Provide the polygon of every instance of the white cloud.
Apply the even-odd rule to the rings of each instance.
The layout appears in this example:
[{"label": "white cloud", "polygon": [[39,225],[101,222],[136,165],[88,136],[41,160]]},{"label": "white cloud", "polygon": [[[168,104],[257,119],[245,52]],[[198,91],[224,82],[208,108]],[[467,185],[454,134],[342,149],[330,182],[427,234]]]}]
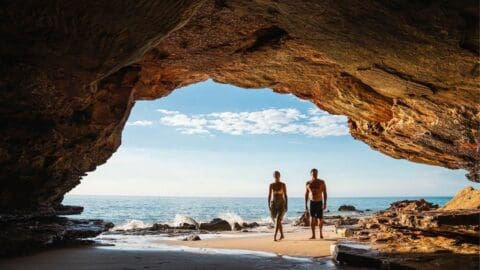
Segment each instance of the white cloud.
[{"label": "white cloud", "polygon": [[246,112],[219,112],[207,114],[197,114],[189,115],[178,112],[159,109],[157,111],[163,114],[159,122],[164,125],[175,127],[183,134],[209,134],[215,131],[231,135],[258,134],[298,134],[313,137],[340,136],[348,134],[348,129],[346,124],[347,120],[346,116],[332,115],[317,109],[311,109],[305,114],[301,113],[298,109],[290,108],[281,108],[279,109],[266,109],[258,111]]},{"label": "white cloud", "polygon": [[179,112],[178,111],[174,111],[162,109],[157,109],[156,111],[161,113],[163,114],[170,115],[179,114]]},{"label": "white cloud", "polygon": [[126,125],[129,126],[149,126],[153,125],[153,122],[148,120],[136,120],[138,121],[131,122],[127,122]]},{"label": "white cloud", "polygon": [[189,116],[180,113],[172,114],[166,113],[168,114],[160,119],[160,123],[169,126],[177,127],[183,134],[207,134],[210,132],[204,127],[208,121],[198,116],[189,117]]}]

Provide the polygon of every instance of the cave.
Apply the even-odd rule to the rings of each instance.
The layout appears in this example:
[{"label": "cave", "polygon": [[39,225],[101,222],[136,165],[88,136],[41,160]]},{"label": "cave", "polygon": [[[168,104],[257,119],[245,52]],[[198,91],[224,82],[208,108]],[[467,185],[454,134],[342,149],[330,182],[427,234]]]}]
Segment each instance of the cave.
[{"label": "cave", "polygon": [[122,1],[95,1],[79,2],[62,0],[53,2],[29,1],[6,1],[0,5],[1,25],[0,142],[0,212],[9,214],[24,213],[37,215],[50,212],[63,200],[63,195],[79,184],[83,176],[108,160],[121,144],[121,133],[135,101],[163,98],[177,88],[209,79],[245,88],[269,88],[278,93],[290,93],[301,99],[307,100],[329,113],[347,115],[351,135],[376,150],[395,158],[454,169],[465,169],[469,180],[480,183],[480,87],[478,1],[314,1],[222,1],[218,0]]}]

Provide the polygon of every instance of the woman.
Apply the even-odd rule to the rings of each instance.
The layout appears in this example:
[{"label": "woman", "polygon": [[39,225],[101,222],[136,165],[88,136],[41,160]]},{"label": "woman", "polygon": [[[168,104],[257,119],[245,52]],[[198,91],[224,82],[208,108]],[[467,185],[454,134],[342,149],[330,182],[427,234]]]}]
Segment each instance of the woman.
[{"label": "woman", "polygon": [[[269,189],[268,200],[268,204],[273,222],[275,223],[274,241],[277,241],[277,233],[280,232],[280,236],[279,240],[285,239],[284,238],[282,223],[282,219],[288,208],[288,200],[286,186],[284,182],[280,182],[280,172],[276,171],[273,173],[274,178],[274,182],[270,184]],[[273,200],[272,197],[272,192],[273,194]]]}]

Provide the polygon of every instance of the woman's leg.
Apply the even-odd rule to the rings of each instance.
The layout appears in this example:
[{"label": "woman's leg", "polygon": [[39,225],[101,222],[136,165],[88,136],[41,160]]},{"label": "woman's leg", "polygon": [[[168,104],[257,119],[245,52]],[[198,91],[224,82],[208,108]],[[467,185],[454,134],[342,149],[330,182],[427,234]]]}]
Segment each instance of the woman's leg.
[{"label": "woman's leg", "polygon": [[[279,230],[280,232],[281,230],[281,219],[280,215],[279,215],[276,220],[276,232],[275,236]],[[283,233],[281,231],[281,237]]]},{"label": "woman's leg", "polygon": [[278,224],[277,226],[279,227],[280,235],[280,240],[284,239],[283,227],[282,222],[282,218],[279,218],[277,222]]},{"label": "woman's leg", "polygon": [[274,237],[274,241],[277,241],[277,234],[279,230],[278,222],[279,218],[278,215],[275,220],[275,230]]},{"label": "woman's leg", "polygon": [[278,223],[278,225],[280,233],[280,240],[284,239],[283,226],[282,222],[286,211],[285,206],[283,206],[282,210],[279,215],[277,223]]}]

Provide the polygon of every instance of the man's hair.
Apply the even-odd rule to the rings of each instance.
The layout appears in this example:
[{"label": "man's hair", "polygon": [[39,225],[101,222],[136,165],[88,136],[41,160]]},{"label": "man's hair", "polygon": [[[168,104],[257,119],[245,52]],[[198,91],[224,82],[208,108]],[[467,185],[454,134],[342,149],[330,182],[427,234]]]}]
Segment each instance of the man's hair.
[{"label": "man's hair", "polygon": [[316,168],[312,168],[314,169],[311,169],[311,173],[317,173],[318,175],[318,170]]},{"label": "man's hair", "polygon": [[274,170],[274,175],[276,175],[276,174],[280,175],[280,173],[277,169],[275,172]]}]

